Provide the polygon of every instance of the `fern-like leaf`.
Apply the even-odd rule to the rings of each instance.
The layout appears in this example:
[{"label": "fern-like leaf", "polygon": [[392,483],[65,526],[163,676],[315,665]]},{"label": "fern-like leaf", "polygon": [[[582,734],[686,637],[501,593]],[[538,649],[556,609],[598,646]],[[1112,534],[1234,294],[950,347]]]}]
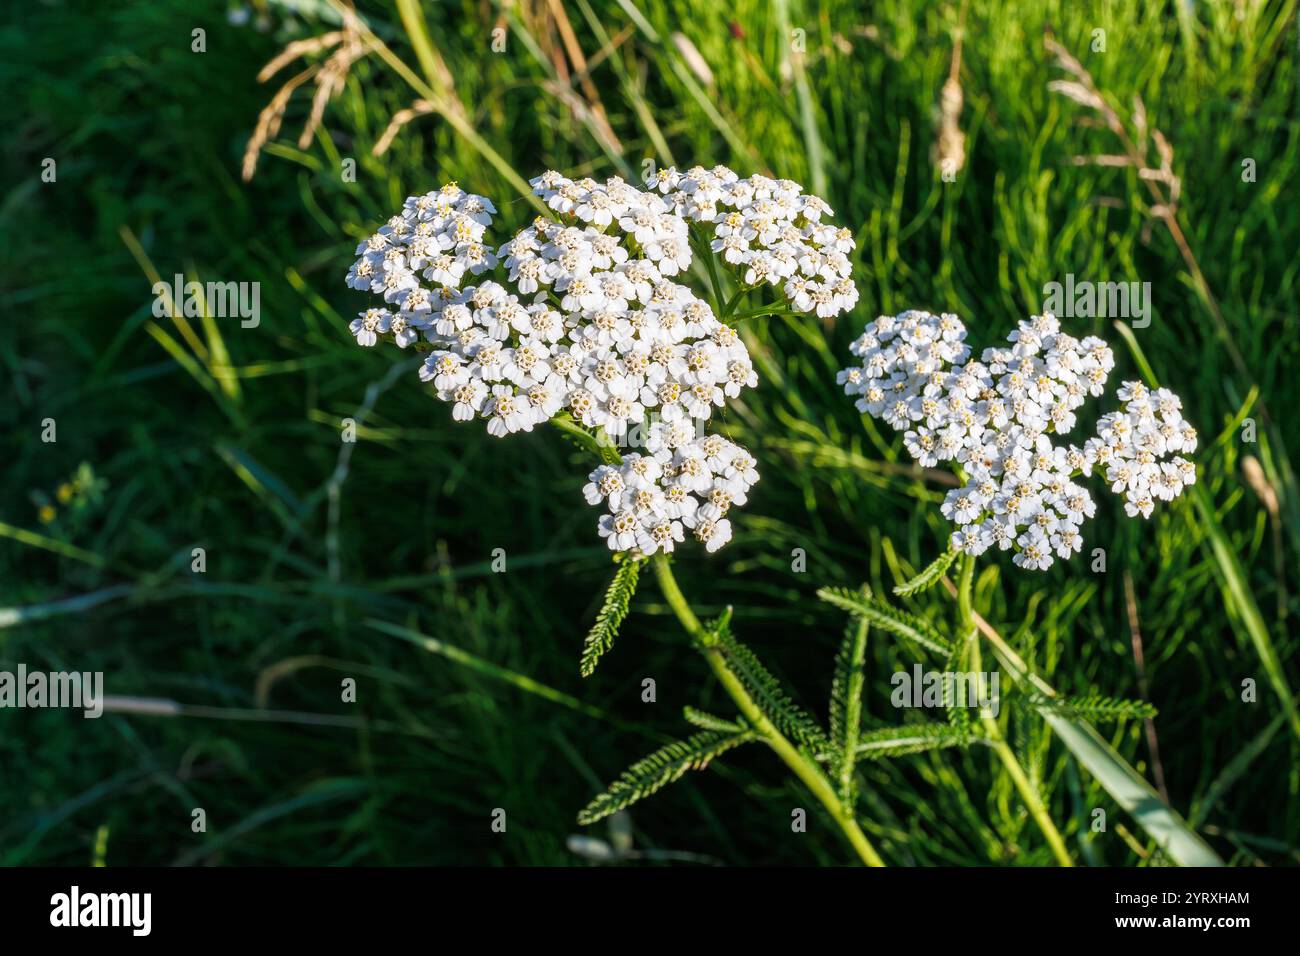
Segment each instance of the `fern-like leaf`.
[{"label": "fern-like leaf", "polygon": [[926,620],[898,609],[882,600],[844,588],[822,588],[817,593],[819,598],[862,618],[872,624],[937,653],[947,656],[953,652],[954,644],[943,636]]},{"label": "fern-like leaf", "polygon": [[641,561],[628,559],[620,563],[607,590],[603,604],[592,627],[585,640],[580,663],[580,672],[583,677],[590,676],[594,671],[600,658],[611,648],[622,622],[626,616],[638,582]]},{"label": "fern-like leaf", "polygon": [[1099,723],[1135,718],[1150,718],[1157,715],[1157,708],[1148,702],[1132,699],[1114,698],[1097,695],[1079,697],[1049,696],[1037,693],[1029,694],[1031,704],[1041,712],[1046,711],[1057,715]]},{"label": "fern-like leaf", "polygon": [[813,717],[793,701],[776,677],[771,674],[752,651],[734,637],[726,620],[722,619],[711,626],[714,641],[726,660],[729,668],[737,677],[757,706],[779,731],[797,744],[819,751],[828,747],[826,734]]},{"label": "fern-like leaf", "polygon": [[[957,681],[945,679],[942,683],[942,696],[948,722],[958,733],[969,734],[975,732],[975,722],[969,705],[971,691],[967,691],[963,700],[957,700]],[[948,672],[958,672],[957,662],[959,655],[954,655],[947,666]]]},{"label": "fern-like leaf", "polygon": [[831,763],[831,775],[836,784],[838,794],[844,803],[851,806],[854,800],[854,768],[856,756],[855,750],[861,729],[861,697],[864,678],[863,670],[869,625],[865,618],[853,617],[847,627],[836,658],[830,703],[830,735],[834,752]]},{"label": "fern-like leaf", "polygon": [[960,728],[948,723],[929,722],[925,723],[918,722],[897,727],[888,727],[865,732],[859,739],[856,750],[859,759],[872,760],[899,756],[936,749],[968,746],[975,743],[983,743],[988,739],[970,728]]},{"label": "fern-like leaf", "polygon": [[749,728],[734,732],[703,731],[683,740],[670,743],[632,765],[603,793],[594,799],[577,817],[581,825],[590,825],[654,793],[683,776],[687,771],[704,769],[714,758],[737,746],[758,739],[758,735]]},{"label": "fern-like leaf", "polygon": [[951,549],[936,559],[923,570],[906,582],[893,588],[893,593],[898,596],[905,597],[926,590],[938,582],[960,553],[956,549]]},{"label": "fern-like leaf", "polygon": [[726,732],[737,732],[745,729],[745,725],[742,719],[730,720],[702,711],[687,705],[684,709],[684,717],[691,724],[702,729]]}]

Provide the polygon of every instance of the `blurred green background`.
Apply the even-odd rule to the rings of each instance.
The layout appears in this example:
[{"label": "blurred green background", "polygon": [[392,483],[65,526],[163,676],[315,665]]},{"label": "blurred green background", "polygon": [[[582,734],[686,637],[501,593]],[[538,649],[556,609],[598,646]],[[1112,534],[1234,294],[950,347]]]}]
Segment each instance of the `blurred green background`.
[{"label": "blurred green background", "polygon": [[[611,569],[580,490],[588,464],[552,431],[499,441],[452,421],[390,349],[357,350],[345,326],[364,299],[342,285],[355,243],[414,194],[453,179],[502,207],[501,237],[533,214],[516,183],[550,167],[575,175],[639,175],[644,160],[789,176],[823,195],[857,235],[858,310],[835,323],[755,324],[762,384],[727,411],[728,431],[758,454],[764,477],[737,522],[738,540],[713,558],[687,548],[678,573],[702,616],[734,604],[736,628],[822,717],[843,616],[813,596],[820,585],[888,587],[943,549],[940,490],[896,466],[902,447],[859,416],[833,383],[850,341],[875,314],[914,306],[960,313],[978,347],[996,342],[1064,276],[1151,282],[1154,321],[1132,339],[1202,433],[1199,492],[1134,523],[1102,489],[1085,546],[1107,549],[1105,574],[1083,557],[1035,575],[986,559],[978,591],[991,619],[1060,691],[1150,698],[1159,764],[1140,720],[1104,732],[1231,863],[1279,865],[1300,860],[1299,742],[1285,716],[1294,703],[1300,504],[1287,448],[1296,449],[1300,131],[1296,2],[879,2],[573,0],[359,3],[365,45],[353,63],[330,59],[348,40],[304,53],[262,84],[257,72],[289,44],[340,30],[339,8],[326,2],[10,2],[0,30],[3,273],[0,285],[0,668],[103,670],[108,693],[153,702],[91,722],[63,711],[0,710],[0,862],[7,864],[583,864],[567,842],[581,806],[629,763],[681,729],[683,704],[731,710],[651,587],[644,585],[618,642],[592,679],[579,679],[576,659]],[[866,765],[860,817],[886,859],[899,864],[1049,864],[1051,855],[988,752],[943,752]],[[842,864],[850,851],[768,752],[746,749],[631,810],[635,846],[707,864]],[[1154,863],[1151,844],[1040,722],[1011,711],[1004,728],[1082,863]],[[1168,184],[1128,166],[1075,161],[1126,149],[1088,107],[1047,88],[1065,75],[1044,46],[1046,26],[1088,72],[1156,170],[1162,133],[1180,189],[1168,219]],[[150,274],[260,284],[261,321],[154,318]],[[893,724],[888,675],[909,663],[887,639],[870,641],[865,711]],[[240,172],[260,111],[296,76],[279,131],[267,137],[250,182]],[[1072,319],[1068,329],[1110,339],[1125,377],[1137,377],[1133,348],[1103,319]],[[790,809],[809,807],[809,833],[790,833]],[[419,106],[375,156],[394,115]],[[313,123],[319,80],[338,84]],[[358,443],[340,443],[342,419],[358,421]],[[656,679],[657,703],[641,702],[643,678]],[[1106,833],[1090,832],[1096,807],[1109,813]],[[490,829],[494,808],[507,810],[507,833]],[[807,551],[807,572],[791,571],[792,549]],[[491,572],[494,548],[506,550],[507,573]],[[191,572],[192,549],[205,548],[206,572]],[[192,832],[192,809],[206,810],[207,832]],[[347,677],[357,681],[356,704],[339,699]],[[379,621],[435,640],[403,640]]]}]

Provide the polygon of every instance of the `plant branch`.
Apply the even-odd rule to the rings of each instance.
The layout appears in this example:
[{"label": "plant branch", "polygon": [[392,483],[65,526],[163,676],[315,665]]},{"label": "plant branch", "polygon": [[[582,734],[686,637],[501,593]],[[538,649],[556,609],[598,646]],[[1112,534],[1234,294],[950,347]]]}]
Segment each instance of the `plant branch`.
[{"label": "plant branch", "polygon": [[[991,745],[998,755],[1031,815],[1042,832],[1059,864],[1067,868],[1074,865],[1059,831],[1052,820],[1050,814],[1012,749],[1003,737],[996,718],[981,712],[980,719],[991,741]],[[981,671],[979,647],[979,632],[976,627],[973,609],[973,581],[975,558],[970,555],[963,555],[958,590],[958,626],[961,640],[968,642],[972,667],[975,672]]]},{"label": "plant branch", "polygon": [[717,266],[716,258],[713,253],[706,237],[700,232],[692,228],[690,232],[690,242],[695,247],[696,253],[704,262],[710,284],[713,297],[713,307],[716,315],[722,316],[726,299]]},{"label": "plant branch", "polygon": [[[777,729],[752,699],[739,679],[730,669],[713,636],[698,619],[677,583],[666,554],[656,554],[650,561],[664,597],[686,632],[704,656],[711,669],[746,719],[763,740],[811,791],[829,812],[863,862],[869,866],[885,866],[884,862],[860,828],[850,807],[839,799],[831,782],[812,758],[803,754]],[[616,448],[581,426],[567,413],[560,413],[550,420],[551,424],[572,437],[606,463],[616,464],[622,459]]]},{"label": "plant branch", "polygon": [[746,719],[763,740],[808,788],[830,813],[863,862],[869,866],[885,866],[884,862],[860,828],[850,809],[840,801],[830,781],[812,759],[799,751],[771,722],[757,706],[735,674],[730,669],[725,658],[716,645],[716,640],[698,619],[678,586],[667,556],[658,553],[650,561],[664,597],[686,632],[694,641],[718,679]]}]

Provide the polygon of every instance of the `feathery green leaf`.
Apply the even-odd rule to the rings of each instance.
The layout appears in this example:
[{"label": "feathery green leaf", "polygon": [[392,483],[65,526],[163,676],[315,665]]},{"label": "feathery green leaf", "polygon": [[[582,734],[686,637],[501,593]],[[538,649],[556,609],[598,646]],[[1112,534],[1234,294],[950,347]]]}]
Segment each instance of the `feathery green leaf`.
[{"label": "feathery green leaf", "polygon": [[728,665],[758,707],[779,731],[796,743],[818,751],[828,746],[826,734],[811,715],[795,703],[775,676],[771,674],[752,651],[735,638],[725,620],[720,620],[710,626],[719,650],[726,659]]},{"label": "feathery green leaf", "polygon": [[964,747],[972,744],[985,742],[987,738],[970,728],[961,728],[948,723],[929,722],[882,728],[864,733],[860,738],[856,748],[857,757],[872,760],[950,747]]},{"label": "feathery green leaf", "polygon": [[585,641],[580,662],[581,676],[586,677],[593,673],[601,656],[609,650],[627,613],[637,586],[641,560],[626,559],[620,563],[607,590],[603,604]]},{"label": "feathery green leaf", "polygon": [[1150,718],[1156,716],[1157,710],[1154,705],[1144,701],[1095,695],[1080,697],[1052,696],[1036,693],[1030,693],[1030,703],[1041,712],[1045,711],[1064,716],[1096,722],[1107,722],[1133,718]]},{"label": "feathery green leaf", "polygon": [[758,739],[756,732],[746,728],[736,732],[703,731],[683,740],[670,743],[632,765],[603,793],[595,798],[577,817],[581,825],[590,825],[654,793],[683,776],[687,771],[704,769],[715,757],[737,746]]},{"label": "feathery green leaf", "polygon": [[948,568],[958,556],[960,552],[954,549],[950,549],[909,580],[893,588],[893,593],[898,596],[905,597],[927,589],[937,583]]},{"label": "feathery green leaf", "polygon": [[944,692],[947,723],[959,732],[969,734],[975,730],[975,721],[971,713],[971,708],[955,701],[955,690],[945,681]]},{"label": "feathery green leaf", "polygon": [[861,727],[861,696],[864,679],[863,668],[869,625],[865,618],[853,617],[847,627],[836,658],[830,703],[830,733],[833,750],[831,773],[841,800],[851,806],[854,798],[854,780],[855,750]]},{"label": "feathery green leaf", "polygon": [[684,709],[684,717],[691,724],[702,729],[726,732],[736,732],[746,729],[742,719],[730,720],[705,712],[687,705]]},{"label": "feathery green leaf", "polygon": [[940,654],[949,655],[953,650],[953,643],[942,635],[926,620],[898,609],[882,600],[844,588],[821,588],[817,593],[819,598],[866,620],[870,623]]}]

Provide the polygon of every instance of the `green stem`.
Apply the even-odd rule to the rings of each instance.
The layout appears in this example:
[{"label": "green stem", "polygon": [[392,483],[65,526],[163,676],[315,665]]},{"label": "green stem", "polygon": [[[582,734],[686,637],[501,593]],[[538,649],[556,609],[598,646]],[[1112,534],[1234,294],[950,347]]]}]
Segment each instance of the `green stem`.
[{"label": "green stem", "polygon": [[[751,725],[828,810],[864,863],[870,866],[885,866],[884,862],[858,825],[850,807],[838,798],[831,783],[812,759],[805,756],[777,729],[753,701],[716,646],[712,637],[696,616],[679,588],[666,555],[658,553],[650,560],[665,598],[685,630],[698,646],[713,672]],[[609,464],[617,464],[621,459],[618,450],[584,428],[565,411],[551,418],[550,422]]]},{"label": "green stem", "polygon": [[[999,757],[1031,815],[1044,835],[1059,865],[1069,867],[1074,865],[1063,840],[1047,809],[1012,749],[1003,737],[996,718],[981,712],[981,722],[991,740],[991,745]],[[975,627],[972,607],[973,593],[974,556],[963,555],[958,590],[958,625],[961,639],[969,643],[972,669],[977,673],[981,669],[978,632]]]},{"label": "green stem", "polygon": [[710,282],[713,298],[713,307],[716,315],[721,316],[723,311],[726,300],[717,266],[716,258],[705,235],[700,231],[692,229],[690,234],[691,242],[695,247],[696,253],[704,262]]},{"label": "green stem", "polygon": [[751,288],[742,285],[724,305],[722,313],[718,317],[723,321],[727,321],[729,316],[732,314],[742,298]]},{"label": "green stem", "polygon": [[661,553],[651,559],[657,580],[666,600],[683,627],[697,644],[713,672],[747,720],[769,746],[807,787],[829,812],[863,862],[869,866],[885,866],[884,862],[859,826],[850,809],[838,798],[831,783],[812,759],[800,752],[771,722],[758,707],[727,663],[712,637],[696,616],[679,588],[667,557]]},{"label": "green stem", "polygon": [[736,321],[767,316],[786,315],[794,316],[793,313],[787,305],[780,303],[771,303],[771,304],[743,312],[729,315],[727,321]]},{"label": "green stem", "polygon": [[573,419],[569,412],[563,411],[549,419],[551,424],[573,437],[585,448],[590,451],[604,463],[614,465],[620,464],[622,459],[614,443],[601,430],[598,436],[590,432]]}]

